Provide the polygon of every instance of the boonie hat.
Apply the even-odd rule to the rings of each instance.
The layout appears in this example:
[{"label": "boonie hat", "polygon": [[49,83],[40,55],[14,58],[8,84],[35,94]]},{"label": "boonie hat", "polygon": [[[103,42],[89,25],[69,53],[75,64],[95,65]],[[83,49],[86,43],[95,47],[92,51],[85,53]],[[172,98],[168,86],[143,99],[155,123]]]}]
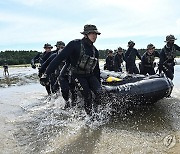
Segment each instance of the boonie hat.
[{"label": "boonie hat", "polygon": [[98,30],[96,26],[94,25],[88,24],[84,26],[84,31],[79,33],[84,34],[85,34],[85,35],[90,33],[93,32],[99,35],[101,34]]},{"label": "boonie hat", "polygon": [[147,45],[147,49],[154,49],[156,47],[154,45],[150,43],[150,44]]},{"label": "boonie hat", "polygon": [[44,43],[44,48],[52,48],[54,47],[50,45],[52,44],[47,43],[45,45]]},{"label": "boonie hat", "polygon": [[56,45],[54,46],[65,46],[65,43],[62,41],[57,41]]},{"label": "boonie hat", "polygon": [[128,46],[134,46],[135,44],[131,39],[128,43]]},{"label": "boonie hat", "polygon": [[167,42],[177,40],[174,36],[175,35],[170,35],[172,34],[166,36],[166,41],[163,42]]}]

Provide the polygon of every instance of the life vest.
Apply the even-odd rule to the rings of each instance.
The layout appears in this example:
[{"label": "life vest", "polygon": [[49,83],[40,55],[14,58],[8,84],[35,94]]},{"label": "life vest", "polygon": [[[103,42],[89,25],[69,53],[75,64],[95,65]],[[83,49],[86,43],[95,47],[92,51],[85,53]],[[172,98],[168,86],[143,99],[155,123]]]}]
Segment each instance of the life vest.
[{"label": "life vest", "polygon": [[152,64],[153,64],[154,60],[155,60],[155,56],[154,53],[150,55],[146,54],[146,57],[145,55],[147,62],[147,63]]},{"label": "life vest", "polygon": [[93,55],[92,57],[88,55],[85,54],[85,49],[83,44],[81,41],[81,47],[80,56],[77,63],[76,67],[74,67],[72,68],[72,72],[78,74],[88,74],[92,73],[96,65],[98,60],[95,56],[95,48],[93,45]]},{"label": "life vest", "polygon": [[122,62],[123,64],[123,55],[124,54],[120,55],[117,54],[118,59],[119,63],[120,66],[121,64]]},{"label": "life vest", "polygon": [[176,50],[174,46],[173,45],[172,49],[165,47],[164,46],[165,55],[167,60],[174,60],[174,59],[176,56]]}]

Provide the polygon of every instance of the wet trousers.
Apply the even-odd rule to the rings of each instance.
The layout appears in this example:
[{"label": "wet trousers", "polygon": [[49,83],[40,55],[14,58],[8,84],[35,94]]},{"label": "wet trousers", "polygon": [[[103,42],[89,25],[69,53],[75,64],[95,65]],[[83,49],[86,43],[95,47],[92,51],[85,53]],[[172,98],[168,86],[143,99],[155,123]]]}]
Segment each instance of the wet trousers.
[{"label": "wet trousers", "polygon": [[149,67],[141,66],[140,73],[141,74],[145,75],[149,74],[150,75],[154,75],[155,73],[154,67]]},{"label": "wet trousers", "polygon": [[166,76],[172,80],[173,80],[174,76],[174,66],[163,66],[163,69],[162,69]]},{"label": "wet trousers", "polygon": [[61,91],[63,97],[65,101],[68,101],[70,96],[70,91],[71,93],[71,98],[72,104],[75,100],[76,102],[77,96],[75,85],[75,83],[72,77],[72,76],[67,75],[63,75],[62,77],[61,75],[59,79]]},{"label": "wet trousers", "polygon": [[[73,76],[77,86],[81,93],[84,99],[84,107],[87,114],[91,115],[92,113],[93,106],[95,106],[99,104],[100,102],[100,98],[102,91],[101,85],[97,78],[93,75],[84,77],[81,77],[77,75],[75,75]],[[94,101],[92,97],[92,92],[93,92],[95,96]]]},{"label": "wet trousers", "polygon": [[127,63],[126,64],[126,71],[130,74],[134,74],[132,73],[136,74],[139,74],[139,71],[136,65],[137,64]]}]

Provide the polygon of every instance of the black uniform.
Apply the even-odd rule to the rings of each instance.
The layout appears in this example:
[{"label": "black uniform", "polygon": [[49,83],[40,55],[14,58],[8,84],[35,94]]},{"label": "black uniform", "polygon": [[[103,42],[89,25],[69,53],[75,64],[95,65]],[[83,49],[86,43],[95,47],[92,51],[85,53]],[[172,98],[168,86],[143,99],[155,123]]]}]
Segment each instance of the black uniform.
[{"label": "black uniform", "polygon": [[162,50],[161,49],[160,55],[159,70],[160,74],[162,71],[167,75],[165,76],[169,77],[172,81],[174,77],[174,68],[175,64],[174,59],[176,56],[176,51],[180,51],[180,47],[178,45],[174,44],[170,47],[166,44]]},{"label": "black uniform", "polygon": [[36,63],[40,63],[40,68],[42,64],[51,56],[52,52],[44,52],[42,53],[38,53],[31,61],[32,68],[35,64]]},{"label": "black uniform", "polygon": [[[61,65],[53,72],[52,73],[49,77],[49,83],[50,89],[48,93],[51,94],[49,93],[54,93],[58,91],[59,87],[58,83],[56,81],[59,75],[59,73],[64,64]],[[57,55],[57,53],[52,53],[54,54],[50,54],[52,55],[43,63],[39,69],[39,77],[43,76],[41,75],[43,74],[50,63]],[[47,84],[46,86],[48,86]]]},{"label": "black uniform", "polygon": [[4,71],[4,75],[6,75],[4,76],[9,75],[8,66],[9,65],[5,64],[3,65]]},{"label": "black uniform", "polygon": [[[31,61],[32,68],[36,68],[35,63],[39,62],[40,63],[39,70],[43,64],[52,54],[52,52],[44,52],[42,53],[38,53]],[[51,89],[50,85],[45,85],[46,90],[49,95],[51,94]]]},{"label": "black uniform", "polygon": [[114,56],[107,56],[106,59],[106,69],[110,71],[114,71]]},{"label": "black uniform", "polygon": [[69,59],[70,61],[72,74],[84,98],[84,103],[87,114],[91,114],[92,110],[92,96],[91,92],[92,90],[96,97],[96,101],[100,100],[99,99],[98,97],[101,92],[100,75],[100,71],[99,64],[98,60],[99,56],[98,50],[94,47],[92,42],[87,38],[83,38],[83,39],[74,40],[68,43],[66,46],[57,57],[55,57],[48,67],[46,71],[47,76],[51,74],[58,66],[63,60]]},{"label": "black uniform", "polygon": [[137,56],[141,61],[141,57],[138,51],[136,51],[138,50],[132,47],[129,47],[125,54],[126,69],[126,71],[130,74],[134,74],[132,73],[139,74],[139,71],[135,63],[136,57]]},{"label": "black uniform", "polygon": [[123,53],[121,54],[116,53],[115,57],[114,58],[114,70],[117,72],[122,72],[122,67],[121,66],[124,60],[124,54]]},{"label": "black uniform", "polygon": [[66,102],[66,107],[68,107],[70,105],[69,102],[70,93],[68,92],[71,92],[71,104],[72,106],[75,105],[75,101],[77,100],[77,94],[75,84],[75,82],[72,76],[71,67],[70,62],[67,60],[65,64],[61,70],[60,73],[59,77],[58,77],[59,79],[62,95],[64,99]]},{"label": "black uniform", "polygon": [[150,75],[154,75],[155,73],[154,66],[155,68],[156,63],[154,63],[155,57],[159,57],[159,53],[156,51],[154,51],[151,55],[147,53],[149,52],[147,50],[143,55],[141,61],[140,70],[140,74],[144,74],[144,75],[148,74]]}]

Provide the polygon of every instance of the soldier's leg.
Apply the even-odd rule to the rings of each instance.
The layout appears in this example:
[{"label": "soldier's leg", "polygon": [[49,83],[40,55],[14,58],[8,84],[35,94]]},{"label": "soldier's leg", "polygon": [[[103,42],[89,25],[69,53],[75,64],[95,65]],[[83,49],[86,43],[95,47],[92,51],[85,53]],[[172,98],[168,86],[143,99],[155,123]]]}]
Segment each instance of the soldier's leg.
[{"label": "soldier's leg", "polygon": [[46,85],[45,87],[48,94],[49,96],[51,94],[51,90],[50,85]]},{"label": "soldier's leg", "polygon": [[70,91],[69,84],[68,77],[64,76],[61,76],[59,80],[60,84],[60,88],[61,88],[62,95],[65,101],[68,101],[69,99],[69,89]]},{"label": "soldier's leg", "polygon": [[69,83],[71,94],[71,102],[72,106],[74,106],[76,101],[77,101],[77,92],[75,84],[75,82],[72,76],[69,78]]},{"label": "soldier's leg", "polygon": [[163,68],[163,72],[164,72],[166,76],[172,80],[173,80],[174,76],[174,67],[169,67],[165,66],[167,67],[164,66]]},{"label": "soldier's leg", "polygon": [[139,74],[139,71],[136,65],[136,63],[133,67],[133,73],[138,74]]},{"label": "soldier's leg", "polygon": [[88,78],[76,76],[74,78],[78,88],[80,91],[84,99],[84,108],[86,112],[88,115],[92,115],[92,95],[91,90],[88,83]]},{"label": "soldier's leg", "polygon": [[154,75],[155,73],[154,67],[150,67],[152,68],[149,68],[149,75]]}]

